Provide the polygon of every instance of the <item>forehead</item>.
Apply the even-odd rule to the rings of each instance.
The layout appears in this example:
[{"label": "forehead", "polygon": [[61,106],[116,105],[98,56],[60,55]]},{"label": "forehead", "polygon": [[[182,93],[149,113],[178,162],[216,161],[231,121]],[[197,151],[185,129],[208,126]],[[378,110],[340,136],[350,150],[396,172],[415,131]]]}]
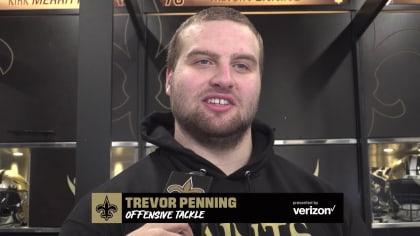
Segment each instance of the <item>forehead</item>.
[{"label": "forehead", "polygon": [[[193,24],[185,28],[181,34],[180,37],[181,54],[186,53],[189,49],[197,47],[202,49],[211,50],[230,50],[234,51],[237,50],[258,55],[259,53],[258,39],[248,26],[235,22],[227,20],[218,20],[216,21],[207,21]],[[230,46],[227,48],[223,46]]]}]

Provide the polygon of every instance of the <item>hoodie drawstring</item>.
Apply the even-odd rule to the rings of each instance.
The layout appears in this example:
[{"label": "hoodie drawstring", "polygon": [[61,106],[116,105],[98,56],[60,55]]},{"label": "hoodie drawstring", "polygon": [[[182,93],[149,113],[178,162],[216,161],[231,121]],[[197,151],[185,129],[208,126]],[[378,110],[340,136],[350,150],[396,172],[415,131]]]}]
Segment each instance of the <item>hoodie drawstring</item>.
[{"label": "hoodie drawstring", "polygon": [[[250,179],[251,175],[251,171],[249,170],[248,170],[244,172],[245,178],[246,176],[247,183],[248,193],[252,193],[251,183]],[[251,227],[248,227],[248,234],[246,235],[251,236],[252,234]]]},{"label": "hoodie drawstring", "polygon": [[245,175],[247,182],[247,189],[250,194],[252,191],[250,178],[251,174],[251,172],[252,171],[248,170],[246,171],[245,171],[244,175]]}]

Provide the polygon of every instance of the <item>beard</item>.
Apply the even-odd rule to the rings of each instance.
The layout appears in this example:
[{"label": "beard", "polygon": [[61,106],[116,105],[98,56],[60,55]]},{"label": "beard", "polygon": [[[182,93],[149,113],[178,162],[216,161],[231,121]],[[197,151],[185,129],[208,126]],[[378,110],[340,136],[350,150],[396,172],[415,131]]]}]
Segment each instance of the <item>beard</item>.
[{"label": "beard", "polygon": [[224,119],[219,123],[215,123],[215,120],[218,120],[217,114],[213,115],[199,107],[188,107],[186,100],[188,94],[175,92],[172,86],[171,108],[176,121],[184,132],[203,146],[220,150],[226,150],[235,147],[241,141],[253,122],[258,108],[258,96],[243,113],[238,113],[234,116],[228,119]]}]

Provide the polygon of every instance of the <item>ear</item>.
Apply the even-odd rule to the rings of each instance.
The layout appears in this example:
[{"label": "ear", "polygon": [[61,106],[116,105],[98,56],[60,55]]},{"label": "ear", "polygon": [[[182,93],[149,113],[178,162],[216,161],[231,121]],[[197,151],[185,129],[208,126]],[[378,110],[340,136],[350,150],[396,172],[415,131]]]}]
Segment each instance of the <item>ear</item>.
[{"label": "ear", "polygon": [[173,74],[173,70],[169,69],[167,69],[166,72],[166,76],[165,91],[168,96],[172,95],[170,93],[172,81]]}]

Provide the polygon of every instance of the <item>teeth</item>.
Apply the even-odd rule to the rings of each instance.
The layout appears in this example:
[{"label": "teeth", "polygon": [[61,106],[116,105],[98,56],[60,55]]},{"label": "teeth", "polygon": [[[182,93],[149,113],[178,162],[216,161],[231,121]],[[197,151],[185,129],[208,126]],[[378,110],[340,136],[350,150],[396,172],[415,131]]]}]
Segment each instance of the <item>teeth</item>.
[{"label": "teeth", "polygon": [[228,100],[216,98],[211,98],[206,101],[211,104],[227,105],[229,104]]}]

